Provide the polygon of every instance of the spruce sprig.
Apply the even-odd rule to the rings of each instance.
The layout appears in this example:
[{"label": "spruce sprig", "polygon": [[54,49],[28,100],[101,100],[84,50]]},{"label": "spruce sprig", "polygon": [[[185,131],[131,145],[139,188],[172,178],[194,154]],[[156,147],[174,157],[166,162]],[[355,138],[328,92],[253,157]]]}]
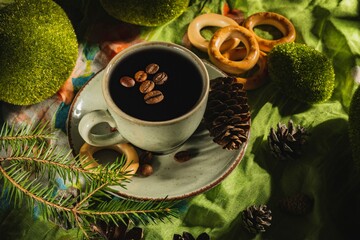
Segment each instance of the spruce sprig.
[{"label": "spruce sprig", "polygon": [[[118,159],[113,163],[99,166],[92,168],[86,167],[89,161],[80,155],[73,157],[70,151],[63,151],[49,142],[55,137],[48,123],[39,124],[34,127],[22,125],[17,130],[14,125],[10,126],[5,123],[0,132],[0,175],[3,185],[2,197],[6,197],[16,207],[20,207],[25,203],[31,211],[36,204],[45,220],[53,220],[60,219],[60,223],[72,227],[78,227],[81,236],[89,239],[95,234],[92,230],[93,226],[99,221],[116,224],[129,219],[134,222],[145,223],[168,220],[177,216],[176,202],[163,200],[164,201],[133,201],[114,197],[111,186],[118,185],[125,187],[130,180],[130,175],[127,169],[125,155]],[[56,177],[60,177],[67,181],[72,181],[77,185],[82,185],[74,195],[60,195],[54,181]]]},{"label": "spruce sprig", "polygon": [[[30,142],[38,142],[46,140],[54,139],[54,134],[51,130],[49,122],[46,122],[42,124],[40,123],[34,126],[30,124],[23,124],[17,128],[15,124],[9,125],[8,123],[4,123],[1,129],[0,134],[0,142],[3,144],[18,144],[23,145]],[[2,149],[3,147],[5,145],[2,145]]]}]

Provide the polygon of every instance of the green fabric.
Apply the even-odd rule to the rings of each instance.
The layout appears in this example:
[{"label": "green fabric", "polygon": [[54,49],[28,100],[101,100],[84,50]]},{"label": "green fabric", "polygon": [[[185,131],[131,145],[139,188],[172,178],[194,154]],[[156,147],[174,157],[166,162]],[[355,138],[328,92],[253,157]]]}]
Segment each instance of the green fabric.
[{"label": "green fabric", "polygon": [[353,156],[355,164],[355,167],[360,171],[360,137],[359,139],[360,133],[360,114],[358,114],[360,111],[360,88],[358,88],[355,92],[352,99],[350,106],[349,113],[349,134],[350,142],[352,149]]},{"label": "green fabric", "polygon": [[[213,189],[195,197],[187,200],[187,208],[183,210],[180,219],[175,219],[171,222],[161,222],[144,226],[145,240],[171,240],[174,233],[190,232],[195,236],[205,231],[214,239],[227,240],[254,239],[352,239],[360,225],[358,218],[360,210],[359,175],[354,168],[348,134],[348,112],[351,98],[357,86],[351,75],[352,68],[360,64],[360,6],[357,0],[331,0],[327,1],[313,0],[276,0],[272,1],[242,0],[228,0],[229,7],[243,10],[247,16],[258,11],[273,11],[286,16],[294,23],[297,31],[297,42],[303,42],[325,53],[333,62],[336,75],[335,92],[330,100],[320,104],[306,105],[288,99],[271,82],[260,89],[248,93],[252,116],[251,135],[246,153],[239,166],[219,185]],[[310,137],[301,157],[295,162],[279,162],[272,157],[267,146],[267,137],[271,127],[275,127],[278,122],[286,123],[289,119],[309,129]],[[22,214],[16,210],[12,210],[7,216],[1,215],[0,233],[6,233],[7,239],[44,239],[72,239],[76,234],[76,230],[65,231],[50,223],[29,220],[26,224]],[[142,28],[143,37],[149,40],[169,41],[181,44],[188,24],[196,15],[207,12],[221,13],[225,0],[210,0],[205,3],[201,0],[192,0],[186,12],[177,19],[166,25],[156,28]],[[267,204],[274,214],[271,228],[264,234],[252,235],[242,228],[241,211],[253,204]],[[292,216],[280,211],[277,204],[280,198],[302,191],[314,198],[314,209],[306,216]],[[191,49],[200,56],[206,58],[204,53]],[[4,224],[4,218],[11,219]]]},{"label": "green fabric", "polygon": [[[249,101],[252,111],[252,119],[251,136],[246,154],[238,168],[216,188],[189,200],[189,208],[180,219],[171,224],[165,223],[148,226],[146,230],[147,239],[171,239],[173,233],[191,232],[195,237],[205,230],[215,239],[351,239],[356,228],[360,226],[356,216],[359,205],[359,175],[355,172],[348,135],[348,111],[352,95],[357,86],[351,76],[351,69],[359,64],[360,48],[360,32],[359,3],[355,1],[227,1],[232,8],[242,9],[247,16],[260,11],[271,11],[279,13],[289,18],[297,29],[297,42],[305,43],[325,53],[333,62],[336,74],[336,84],[332,99],[322,104],[306,105],[288,99],[271,83],[260,89],[248,93]],[[275,127],[278,122],[286,123],[289,119],[309,129],[311,135],[301,158],[296,162],[283,163],[273,159],[267,146],[267,136],[271,127]],[[182,30],[178,35],[183,36],[184,30],[195,15],[208,12],[220,12],[225,1],[209,1],[200,11],[201,1],[195,1],[188,12],[184,14],[177,20],[152,33],[148,40],[174,41],[180,43],[182,39],[174,36],[174,31]],[[241,211],[251,204],[268,204],[274,214],[271,229],[263,234],[253,235],[246,232],[241,226]],[[302,217],[290,216],[280,211],[278,205],[279,199],[302,191],[315,199],[312,213]],[[193,49],[200,56],[205,56]]]},{"label": "green fabric", "polygon": [[0,216],[1,221],[0,226],[1,239],[8,240],[12,239],[31,240],[36,240],[40,239],[45,240],[51,240],[55,239],[60,240],[70,240],[77,239],[77,230],[75,229],[70,230],[66,231],[58,226],[52,223],[46,222],[39,219],[35,220],[29,212],[22,209],[15,209],[10,211],[2,212]]}]

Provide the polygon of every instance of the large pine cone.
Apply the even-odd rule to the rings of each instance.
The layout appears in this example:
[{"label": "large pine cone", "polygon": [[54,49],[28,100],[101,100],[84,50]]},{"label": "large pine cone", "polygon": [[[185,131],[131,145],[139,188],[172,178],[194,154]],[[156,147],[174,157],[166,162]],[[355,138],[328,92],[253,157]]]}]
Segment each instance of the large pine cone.
[{"label": "large pine cone", "polygon": [[284,211],[293,215],[297,215],[302,216],[300,215],[305,215],[311,212],[312,209],[314,204],[314,200],[307,195],[302,193],[300,193],[284,198],[279,201],[279,207]]},{"label": "large pine cone", "polygon": [[236,82],[236,79],[231,77],[219,77],[212,80],[211,81],[208,103],[204,116],[204,122],[206,127],[209,131],[214,142],[220,145],[225,149],[231,150],[240,148],[243,143],[246,142],[249,135],[250,123],[250,114],[247,96],[242,84]]},{"label": "large pine cone", "polygon": [[272,213],[270,209],[265,205],[255,206],[257,205],[253,205],[249,207],[242,211],[242,218],[244,226],[250,233],[255,233],[265,232],[266,228],[270,227],[272,219]]},{"label": "large pine cone", "polygon": [[282,160],[286,160],[289,159],[293,160],[301,155],[302,146],[306,143],[306,139],[308,135],[307,131],[304,127],[300,126],[295,127],[292,120],[289,120],[287,127],[285,124],[277,123],[277,129],[271,128],[270,133],[268,137],[268,143],[271,151],[275,158]]}]

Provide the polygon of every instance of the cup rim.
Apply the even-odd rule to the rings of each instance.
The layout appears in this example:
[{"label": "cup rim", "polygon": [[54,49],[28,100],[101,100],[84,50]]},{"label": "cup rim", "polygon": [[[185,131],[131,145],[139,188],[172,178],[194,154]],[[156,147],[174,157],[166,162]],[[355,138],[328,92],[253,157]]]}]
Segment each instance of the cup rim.
[{"label": "cup rim", "polygon": [[[203,106],[204,102],[207,101],[207,97],[209,92],[210,86],[210,81],[208,72],[204,63],[197,55],[188,49],[183,46],[170,42],[154,41],[144,42],[137,43],[126,48],[120,52],[115,55],[110,61],[106,67],[104,73],[101,86],[105,101],[107,103],[108,107],[118,115],[125,119],[137,124],[142,125],[169,125],[183,120],[190,117],[193,113]],[[147,46],[158,46],[166,48],[174,48],[186,53],[190,58],[196,62],[196,65],[200,71],[201,74],[205,79],[201,94],[198,101],[195,104],[189,111],[182,115],[168,120],[160,121],[150,121],[136,118],[128,114],[123,111],[115,104],[110,95],[110,90],[106,87],[109,85],[110,77],[109,77],[112,72],[113,67],[122,57]]]}]

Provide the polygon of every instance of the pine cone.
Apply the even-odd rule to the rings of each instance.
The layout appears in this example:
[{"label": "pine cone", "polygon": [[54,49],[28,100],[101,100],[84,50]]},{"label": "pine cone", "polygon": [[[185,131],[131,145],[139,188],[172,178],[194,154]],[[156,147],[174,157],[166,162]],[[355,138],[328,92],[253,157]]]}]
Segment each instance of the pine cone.
[{"label": "pine cone", "polygon": [[236,82],[236,79],[231,77],[219,77],[212,80],[211,81],[208,103],[204,116],[204,122],[206,127],[209,131],[214,142],[220,145],[225,149],[231,150],[240,148],[243,143],[246,142],[249,134],[250,124],[250,114],[247,96],[242,84]]},{"label": "pine cone", "polygon": [[206,240],[210,240],[210,236],[205,232],[201,233],[196,239],[195,238],[191,233],[187,232],[183,232],[183,234],[182,235],[178,234],[174,234],[173,236],[173,240]]},{"label": "pine cone", "polygon": [[299,193],[292,196],[287,197],[279,201],[279,207],[284,211],[291,214],[301,216],[307,214],[312,210],[314,202],[314,200],[307,195],[302,193]]},{"label": "pine cone", "polygon": [[272,218],[272,213],[270,209],[265,205],[261,205],[258,207],[255,205],[248,207],[242,211],[242,218],[244,226],[250,233],[254,233],[265,232],[266,228],[270,227]]},{"label": "pine cone", "polygon": [[94,225],[93,223],[91,228],[93,232],[96,232],[105,239],[110,240],[142,240],[143,238],[143,229],[139,227],[135,227],[129,228],[130,222],[128,219],[125,219],[125,222],[120,222],[116,225],[115,223],[107,223],[103,221],[99,221],[95,224]]},{"label": "pine cone", "polygon": [[305,128],[300,126],[295,127],[292,120],[289,120],[288,127],[284,124],[279,123],[278,122],[276,132],[274,128],[270,128],[270,133],[268,137],[268,143],[271,151],[275,158],[282,160],[290,159],[293,160],[301,155],[302,146],[306,143],[306,139],[308,134]]}]

